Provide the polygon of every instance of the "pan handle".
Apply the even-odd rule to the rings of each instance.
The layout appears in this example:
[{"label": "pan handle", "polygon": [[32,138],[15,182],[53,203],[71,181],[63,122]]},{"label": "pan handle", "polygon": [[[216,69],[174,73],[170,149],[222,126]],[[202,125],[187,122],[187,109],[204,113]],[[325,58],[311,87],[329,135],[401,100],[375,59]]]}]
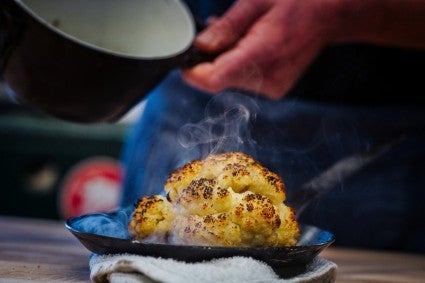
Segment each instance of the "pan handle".
[{"label": "pan handle", "polygon": [[190,68],[200,63],[207,62],[211,62],[220,54],[218,53],[210,53],[203,51],[196,47],[192,45],[186,53],[181,64],[180,65],[181,68]]},{"label": "pan handle", "polygon": [[295,210],[298,219],[305,208],[312,202],[333,189],[343,180],[347,179],[356,173],[401,142],[405,139],[405,135],[396,136],[396,137],[388,142],[381,144],[375,146],[367,152],[363,152],[346,157],[337,162],[319,175],[297,189],[288,202],[289,206]]},{"label": "pan handle", "polygon": [[[181,65],[182,68],[190,68],[200,63],[207,62],[211,62],[220,54],[218,53],[211,53],[203,51],[193,45],[189,48],[189,50],[184,54],[186,54]],[[198,18],[194,18],[195,27],[196,29],[196,33],[198,34],[204,30],[207,26],[207,25],[202,19]]]}]

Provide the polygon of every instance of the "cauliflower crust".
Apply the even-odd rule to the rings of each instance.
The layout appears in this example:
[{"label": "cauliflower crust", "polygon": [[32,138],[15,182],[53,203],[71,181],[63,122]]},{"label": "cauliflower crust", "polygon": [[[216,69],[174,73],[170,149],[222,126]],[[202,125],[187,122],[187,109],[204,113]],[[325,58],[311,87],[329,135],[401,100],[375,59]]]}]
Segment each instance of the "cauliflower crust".
[{"label": "cauliflower crust", "polygon": [[300,233],[293,209],[284,204],[285,196],[285,189],[283,181],[278,175],[268,170],[249,156],[240,152],[230,152],[221,154],[211,155],[203,160],[197,160],[189,163],[171,173],[165,184],[166,198],[160,196],[146,197],[142,198],[135,210],[129,226],[130,234],[137,239],[145,239],[153,235],[157,238],[165,238],[175,244],[218,246],[292,246],[296,244]]},{"label": "cauliflower crust", "polygon": [[178,216],[174,222],[173,231],[174,231],[173,238],[173,242],[178,244],[195,245],[218,246],[241,246],[240,227],[231,221],[228,213],[219,213],[217,214],[211,214],[204,217],[196,215],[190,215],[187,217]]},{"label": "cauliflower crust", "polygon": [[210,155],[204,160],[198,160],[187,163],[186,165],[174,171],[167,180],[165,184],[165,189],[168,195],[169,199],[173,202],[190,183],[193,180],[203,178],[216,179],[219,187],[226,188],[230,187],[236,192],[241,193],[245,191],[250,191],[262,194],[270,198],[275,205],[285,201],[285,188],[282,179],[276,174],[270,171],[257,162],[251,157],[241,152],[229,152],[215,155]]},{"label": "cauliflower crust", "polygon": [[196,214],[201,216],[228,211],[232,205],[232,197],[229,190],[217,186],[216,180],[212,179],[201,178],[201,179],[192,181],[187,188],[183,189],[176,201],[176,209],[182,214],[188,215],[189,214]]},{"label": "cauliflower crust", "polygon": [[164,197],[159,195],[153,196],[146,196],[140,199],[133,213],[133,215],[128,227],[130,235],[137,240],[141,240],[149,236],[155,238],[155,240],[162,241],[166,239],[170,231],[171,224],[174,218],[173,207],[171,203]]},{"label": "cauliflower crust", "polygon": [[167,183],[169,190],[166,189],[167,197],[170,201],[174,201],[176,197],[177,198],[181,191],[185,189],[192,181],[201,169],[202,165],[200,160],[196,160],[191,162],[190,162],[183,166],[177,169],[171,173],[166,182],[165,187],[167,187]]}]

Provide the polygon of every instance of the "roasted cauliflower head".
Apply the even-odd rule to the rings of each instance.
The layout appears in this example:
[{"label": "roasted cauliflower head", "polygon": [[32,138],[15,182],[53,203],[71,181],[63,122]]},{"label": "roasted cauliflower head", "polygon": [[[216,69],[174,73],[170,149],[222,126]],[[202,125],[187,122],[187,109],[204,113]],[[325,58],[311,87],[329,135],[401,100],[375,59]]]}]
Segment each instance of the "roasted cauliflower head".
[{"label": "roasted cauliflower head", "polygon": [[291,246],[296,244],[300,233],[293,209],[284,204],[285,196],[285,189],[283,181],[278,175],[270,171],[257,162],[252,157],[240,152],[231,152],[221,154],[211,155],[203,160],[197,160],[189,163],[171,173],[165,184],[165,190],[167,198],[161,196],[145,197],[140,200],[134,212],[129,226],[130,234],[135,238],[140,240],[156,238],[163,239],[168,237],[168,241],[176,244],[222,246]]}]

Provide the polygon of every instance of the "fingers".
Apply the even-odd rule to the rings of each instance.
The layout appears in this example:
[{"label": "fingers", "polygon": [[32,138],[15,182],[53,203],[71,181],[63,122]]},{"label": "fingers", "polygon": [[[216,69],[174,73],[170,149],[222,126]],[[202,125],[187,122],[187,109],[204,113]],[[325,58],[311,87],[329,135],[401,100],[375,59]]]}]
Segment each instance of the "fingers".
[{"label": "fingers", "polygon": [[[226,88],[237,87],[255,92],[261,92],[266,86],[270,85],[267,90],[273,96],[281,96],[283,81],[273,83],[280,86],[271,88],[271,80],[283,79],[274,75],[269,77],[264,75],[272,71],[280,60],[281,55],[280,44],[274,41],[281,39],[276,35],[276,31],[269,27],[267,17],[256,22],[250,29],[249,34],[247,34],[240,40],[236,46],[217,57],[214,62],[202,63],[189,70],[183,72],[184,77],[189,84],[196,87],[209,92],[218,92]],[[268,33],[265,38],[264,30],[267,28]]]},{"label": "fingers", "polygon": [[208,52],[218,52],[227,49],[240,39],[239,38],[243,36],[246,31],[257,19],[264,11],[267,7],[264,3],[265,1],[252,0],[248,1],[240,0],[235,3],[221,18],[213,18],[209,20],[209,26],[196,37],[194,44],[198,47]]},{"label": "fingers", "polygon": [[[314,20],[311,4],[299,0],[275,1],[254,0],[246,1],[240,0],[223,18],[211,19],[211,25],[205,33],[216,37],[204,44],[209,48],[203,50],[221,51],[214,61],[199,64],[194,67],[183,71],[183,77],[191,85],[207,92],[216,93],[229,88],[237,88],[261,94],[269,98],[276,99],[282,98],[295,84],[317,55],[326,42],[323,38],[321,29]],[[273,2],[275,6],[266,8],[267,3]],[[203,41],[203,35],[199,37],[198,43]]]},{"label": "fingers", "polygon": [[320,42],[308,42],[302,52],[291,53],[289,49],[280,49],[274,44],[270,44],[270,42],[258,40],[257,36],[251,35],[242,40],[235,48],[228,51],[219,57],[213,62],[199,64],[192,69],[183,71],[184,79],[191,85],[207,92],[216,93],[229,88],[237,88],[260,94],[271,99],[280,99],[292,88],[318,53],[320,49]]}]

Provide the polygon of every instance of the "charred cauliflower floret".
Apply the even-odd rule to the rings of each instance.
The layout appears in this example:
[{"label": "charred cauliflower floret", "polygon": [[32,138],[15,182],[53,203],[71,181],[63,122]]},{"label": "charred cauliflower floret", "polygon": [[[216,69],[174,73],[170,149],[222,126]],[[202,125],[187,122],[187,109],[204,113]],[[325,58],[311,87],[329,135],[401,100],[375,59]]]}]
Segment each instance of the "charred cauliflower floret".
[{"label": "charred cauliflower floret", "polygon": [[158,195],[153,196],[146,196],[140,199],[133,213],[133,215],[128,227],[131,236],[137,240],[143,240],[149,237],[151,241],[165,242],[170,232],[171,224],[174,219],[173,206],[165,197]]},{"label": "charred cauliflower floret", "polygon": [[223,188],[227,188],[231,187],[235,192],[239,193],[250,191],[264,195],[270,198],[275,205],[285,201],[285,192],[284,183],[278,175],[270,171],[257,162],[252,157],[240,152],[231,152],[214,155],[209,155],[204,161],[197,160],[189,163],[173,172],[168,179],[165,185],[165,189],[171,201],[174,201],[189,184],[194,180],[202,178],[213,179],[217,181],[218,185]]},{"label": "charred cauliflower floret", "polygon": [[[170,201],[174,202],[184,189],[186,189],[193,180],[199,179],[198,175],[202,167],[202,163],[199,159],[194,161],[190,162],[183,166],[177,169],[171,173],[166,181],[165,186],[165,190]],[[207,178],[209,177],[204,177]]]},{"label": "charred cauliflower floret", "polygon": [[236,196],[234,207],[231,212],[231,217],[233,222],[239,225],[242,231],[241,236],[243,245],[277,245],[279,244],[275,238],[275,232],[280,226],[281,222],[278,208],[274,206],[270,199],[260,194],[250,192],[246,192]]},{"label": "charred cauliflower floret", "polygon": [[289,207],[282,203],[278,206],[281,223],[279,228],[276,230],[277,242],[280,243],[285,243],[284,245],[288,246],[292,246],[296,245],[300,233],[297,221],[296,220],[294,211]]},{"label": "charred cauliflower floret", "polygon": [[203,170],[207,170],[217,178],[219,186],[224,187],[231,187],[235,192],[240,193],[247,191],[261,194],[269,198],[273,203],[277,204],[285,201],[285,190],[284,185],[280,177],[276,174],[270,171],[261,165],[248,155],[238,152],[234,153],[228,153],[216,155],[212,155],[207,158],[203,164]]},{"label": "charred cauliflower floret", "polygon": [[197,180],[193,180],[186,188],[182,190],[180,194],[175,200],[176,208],[179,214],[188,215],[195,214],[201,216],[223,212],[226,212],[230,210],[232,206],[232,202],[231,189],[223,188],[219,187],[216,180],[212,179],[201,178]]},{"label": "charred cauliflower floret", "polygon": [[177,216],[173,228],[173,242],[177,244],[195,245],[214,246],[241,246],[241,230],[239,226],[231,221],[231,218],[228,213],[218,213],[216,214],[212,214],[202,217],[197,215],[181,216]]},{"label": "charred cauliflower floret", "polygon": [[156,196],[152,199],[145,197],[139,203],[129,227],[131,234],[143,239],[153,234],[167,236],[172,243],[192,245],[227,246],[291,246],[296,244],[300,233],[293,210],[284,204],[285,196],[285,190],[283,181],[278,175],[270,171],[246,154],[238,152],[231,152],[222,154],[210,155],[205,159],[191,162],[171,173],[165,184],[165,190],[168,200],[163,197]]}]

